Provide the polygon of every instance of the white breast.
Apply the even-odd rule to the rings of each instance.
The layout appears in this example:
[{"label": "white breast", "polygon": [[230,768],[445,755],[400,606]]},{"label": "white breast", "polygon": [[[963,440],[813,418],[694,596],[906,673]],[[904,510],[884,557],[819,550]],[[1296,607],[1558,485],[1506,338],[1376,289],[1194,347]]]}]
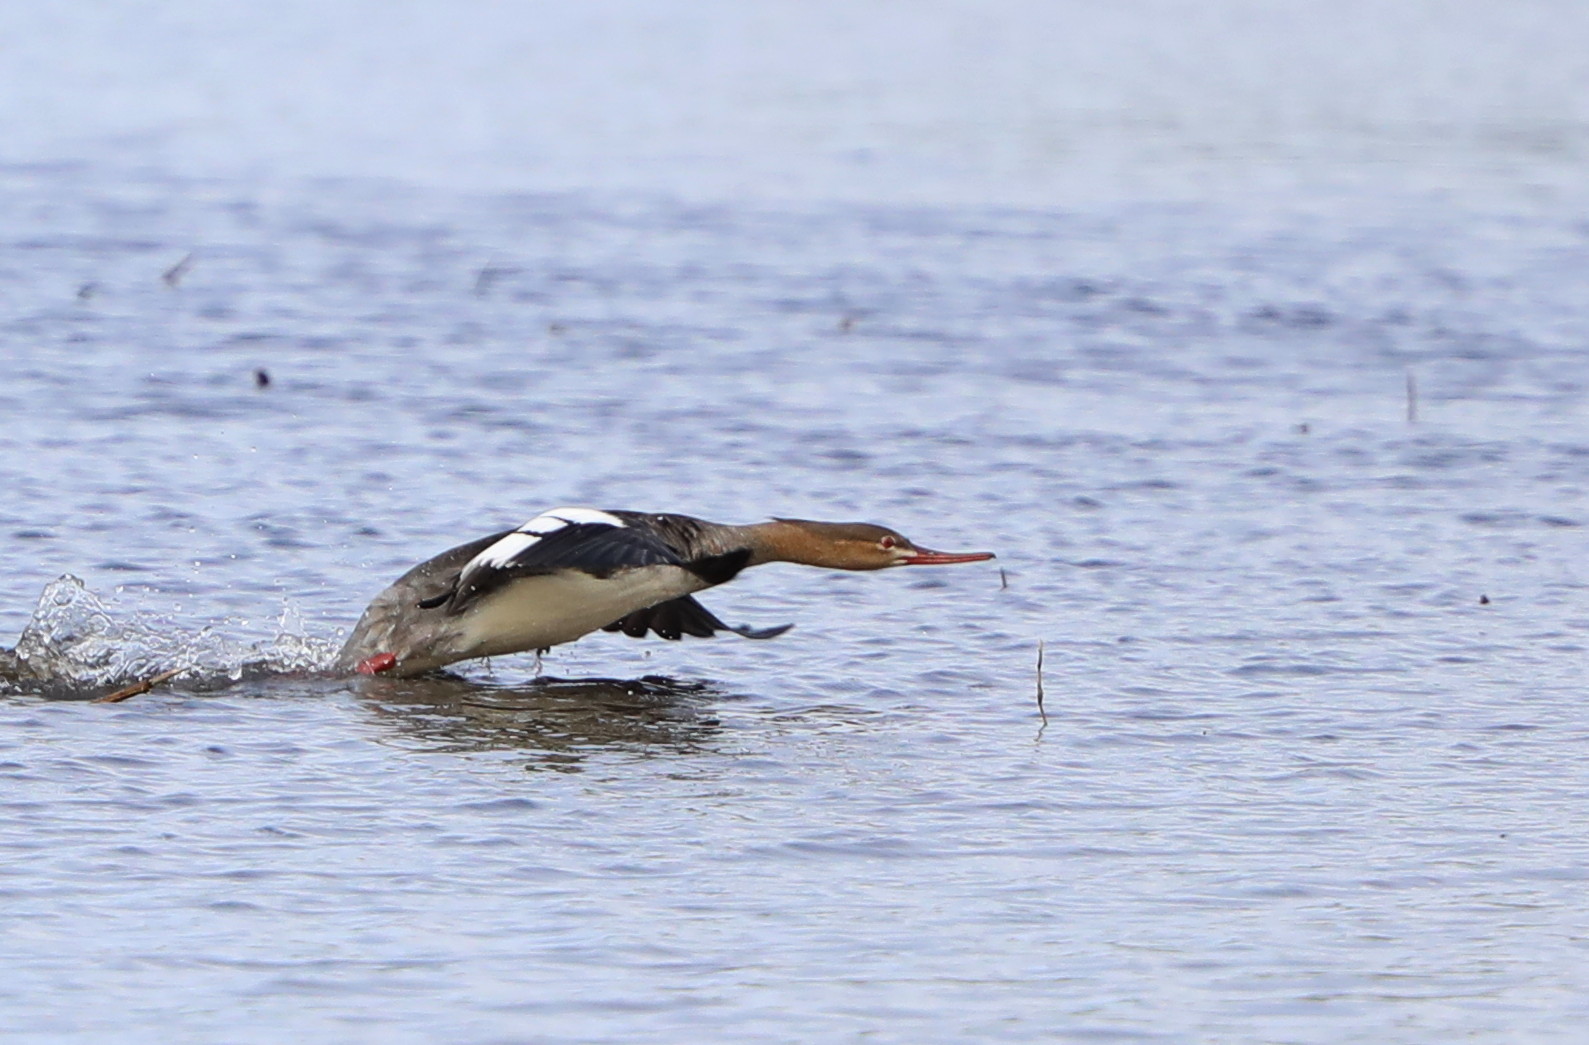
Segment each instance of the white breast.
[{"label": "white breast", "polygon": [[518,578],[485,598],[462,615],[458,622],[459,640],[454,648],[460,658],[494,656],[549,647],[574,640],[631,613],[705,588],[700,579],[681,567],[657,565],[619,571],[603,579],[575,571]]}]

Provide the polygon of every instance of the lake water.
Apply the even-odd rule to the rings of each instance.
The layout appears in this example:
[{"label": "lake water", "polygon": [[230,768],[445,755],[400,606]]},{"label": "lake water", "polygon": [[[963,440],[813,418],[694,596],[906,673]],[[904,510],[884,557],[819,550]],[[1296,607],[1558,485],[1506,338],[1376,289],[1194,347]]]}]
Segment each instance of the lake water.
[{"label": "lake water", "polygon": [[[16,1042],[1041,1041],[1288,1042],[1577,1041],[1589,1009],[1589,713],[1584,710],[1589,365],[1589,95],[1578,5],[995,4],[852,5],[368,5],[331,6],[6,9],[0,113],[0,643],[29,655],[0,676],[0,1031]],[[769,566],[701,599],[730,623],[797,625],[775,641],[640,642],[612,634],[423,681],[317,675],[370,596],[414,562],[562,503],[686,512],[733,523],[777,515],[886,522],[932,548],[997,550],[998,562],[868,576]],[[176,665],[185,676],[120,705],[86,699]]]}]

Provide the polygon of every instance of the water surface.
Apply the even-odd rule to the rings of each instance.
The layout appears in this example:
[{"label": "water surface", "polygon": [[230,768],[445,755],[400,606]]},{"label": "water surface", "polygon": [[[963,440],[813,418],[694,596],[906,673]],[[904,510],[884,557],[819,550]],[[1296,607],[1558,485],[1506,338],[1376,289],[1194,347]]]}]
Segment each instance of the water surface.
[{"label": "water surface", "polygon": [[[640,140],[653,166],[577,187],[557,164],[605,156],[622,135],[594,121],[544,168],[482,131],[498,176],[437,175],[418,137],[388,143],[411,160],[379,178],[218,169],[211,145],[235,127],[154,109],[149,138],[27,139],[0,173],[0,484],[0,636],[54,640],[70,685],[13,684],[0,703],[0,1028],[14,1041],[1052,1040],[1283,1041],[1572,1040],[1586,1013],[1583,705],[1586,368],[1589,219],[1570,180],[1582,138],[1566,101],[1552,150],[1481,129],[1537,127],[1545,74],[1577,68],[1559,43],[1502,90],[1427,107],[1452,74],[1490,75],[1538,31],[1459,6],[1405,66],[1369,63],[1392,121],[1344,128],[1321,115],[1340,77],[1323,76],[1283,110],[1292,138],[1262,130],[1241,76],[1212,91],[1222,118],[1137,127],[1138,98],[1181,98],[1172,63],[1098,79],[1107,133],[1073,167],[986,162],[970,126],[1003,142],[1035,142],[991,87],[936,136],[907,133],[915,72],[879,73],[876,141],[948,142],[947,151],[880,149],[877,181],[846,182],[843,148],[750,150],[726,113],[773,112],[772,126],[819,125],[835,103],[792,36],[756,36],[772,83],[813,89],[709,105],[697,165]],[[641,642],[610,634],[439,680],[339,680],[314,675],[369,597],[418,558],[564,503],[684,511],[732,523],[778,515],[882,521],[933,547],[996,549],[997,563],[862,576],[769,566],[702,600],[731,623],[797,625],[776,641]],[[1268,31],[1228,3],[1191,26],[1272,77]],[[467,79],[465,37],[421,19],[389,32]],[[173,685],[115,706],[81,700],[172,662],[195,667]],[[596,112],[627,111],[644,76],[618,76],[584,96]],[[244,82],[275,52],[201,18],[192,31],[234,41]],[[1114,23],[1121,61],[1164,31],[1145,14]],[[744,191],[754,155],[788,173],[782,194]],[[985,46],[1008,59],[1025,22],[992,19]],[[887,5],[857,14],[861,40],[889,30]],[[1034,59],[1008,85],[1068,83]],[[958,23],[936,7],[921,32],[951,42]],[[1338,70],[1344,51],[1309,39],[1313,67]],[[656,31],[741,26],[704,12]],[[627,29],[601,47],[645,53],[645,35]],[[341,120],[324,99],[304,111],[315,128]],[[94,53],[93,36],[70,30],[62,54]]]}]

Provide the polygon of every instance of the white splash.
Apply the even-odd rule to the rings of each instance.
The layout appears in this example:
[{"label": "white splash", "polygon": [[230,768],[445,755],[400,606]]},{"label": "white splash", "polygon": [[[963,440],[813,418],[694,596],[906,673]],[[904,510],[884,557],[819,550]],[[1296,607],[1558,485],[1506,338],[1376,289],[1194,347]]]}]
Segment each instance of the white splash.
[{"label": "white splash", "polygon": [[193,631],[159,615],[143,612],[117,615],[77,577],[66,574],[45,587],[34,612],[12,651],[0,650],[0,689],[84,690],[142,680],[172,669],[182,669],[181,683],[212,689],[251,676],[322,671],[330,665],[337,648],[335,641],[308,636],[297,612],[285,606],[273,641],[245,645],[225,638],[208,625]]}]

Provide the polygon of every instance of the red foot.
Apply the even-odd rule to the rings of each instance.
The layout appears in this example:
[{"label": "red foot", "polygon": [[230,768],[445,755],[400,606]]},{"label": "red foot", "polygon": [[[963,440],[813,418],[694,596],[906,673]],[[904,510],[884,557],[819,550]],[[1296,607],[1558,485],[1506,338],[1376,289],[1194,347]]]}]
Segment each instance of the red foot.
[{"label": "red foot", "polygon": [[387,671],[396,666],[398,657],[391,653],[380,653],[369,657],[359,663],[355,669],[358,673],[371,675]]}]

